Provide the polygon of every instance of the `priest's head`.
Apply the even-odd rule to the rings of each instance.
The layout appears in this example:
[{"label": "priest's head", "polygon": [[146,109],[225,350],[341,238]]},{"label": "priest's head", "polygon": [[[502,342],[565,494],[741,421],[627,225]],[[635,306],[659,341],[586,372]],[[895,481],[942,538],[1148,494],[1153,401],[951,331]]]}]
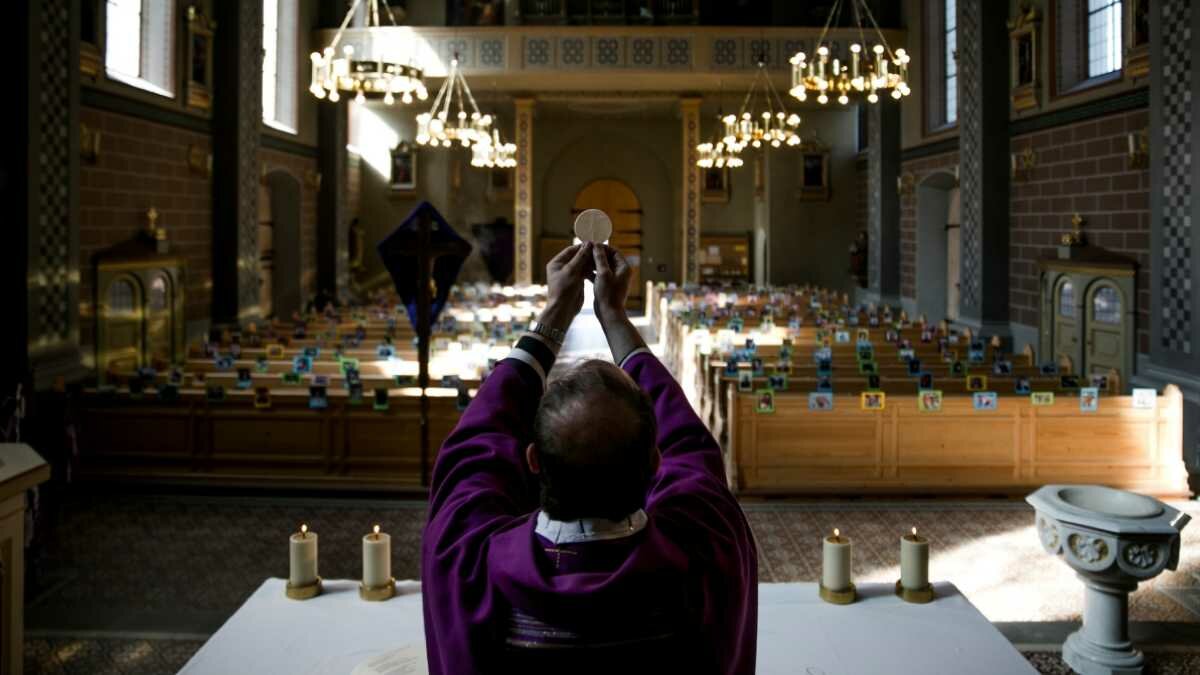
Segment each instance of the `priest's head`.
[{"label": "priest's head", "polygon": [[643,507],[650,484],[658,468],[660,457],[656,442],[656,422],[650,398],[624,371],[610,363],[593,360],[583,362],[549,383],[536,415],[533,442],[528,446],[526,455],[530,470],[538,476],[541,490],[541,508],[554,520],[573,520],[584,518],[622,519]]}]

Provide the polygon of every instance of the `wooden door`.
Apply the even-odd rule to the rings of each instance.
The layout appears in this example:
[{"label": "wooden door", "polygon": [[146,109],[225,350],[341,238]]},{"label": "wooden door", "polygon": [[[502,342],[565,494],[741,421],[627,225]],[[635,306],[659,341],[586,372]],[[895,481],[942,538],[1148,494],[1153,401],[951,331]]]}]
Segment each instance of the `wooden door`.
[{"label": "wooden door", "polygon": [[1057,282],[1054,288],[1053,303],[1053,337],[1054,361],[1058,361],[1061,357],[1065,356],[1069,358],[1072,364],[1078,366],[1079,326],[1078,308],[1075,298],[1075,290],[1071,278],[1064,277]]},{"label": "wooden door", "polygon": [[103,303],[100,308],[99,319],[103,325],[99,365],[101,372],[115,371],[128,372],[136,369],[142,365],[143,343],[143,300],[140,285],[134,277],[124,276],[111,282],[103,296]]},{"label": "wooden door", "polygon": [[1114,284],[1103,281],[1094,284],[1089,290],[1086,300],[1086,339],[1084,372],[1088,374],[1106,374],[1111,370],[1116,370],[1123,380],[1127,373],[1121,372],[1129,337],[1125,333],[1124,309],[1125,305],[1121,292]]},{"label": "wooden door", "polygon": [[946,254],[946,301],[945,316],[946,320],[953,321],[958,319],[959,309],[961,269],[960,270],[961,232],[958,225],[949,225],[946,230],[947,243]]},{"label": "wooden door", "polygon": [[164,272],[156,272],[151,275],[147,293],[146,314],[146,356],[149,363],[161,368],[175,361],[174,346],[174,309],[173,305],[174,291],[170,280]]},{"label": "wooden door", "polygon": [[582,189],[576,197],[572,211],[573,216],[586,209],[593,208],[603,210],[613,221],[613,237],[607,242],[622,252],[633,269],[627,306],[631,308],[641,308],[643,303],[640,265],[642,254],[642,233],[641,222],[642,210],[637,196],[627,184],[619,180],[603,179],[591,182]]}]

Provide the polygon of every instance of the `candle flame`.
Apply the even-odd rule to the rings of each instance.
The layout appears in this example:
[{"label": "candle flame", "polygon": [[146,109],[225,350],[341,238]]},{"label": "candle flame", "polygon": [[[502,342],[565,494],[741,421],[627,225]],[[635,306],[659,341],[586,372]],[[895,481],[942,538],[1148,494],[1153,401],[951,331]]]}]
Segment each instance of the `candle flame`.
[{"label": "candle flame", "polygon": [[301,533],[303,537],[307,535],[308,528],[306,524],[302,524],[300,528]]},{"label": "candle flame", "polygon": [[377,537],[380,532],[380,527],[377,523],[373,528],[373,532]]},{"label": "candle flame", "polygon": [[834,528],[834,536],[835,538],[840,536],[840,531],[838,528]]},{"label": "candle flame", "polygon": [[917,529],[914,525],[914,527],[912,527],[912,535],[916,536],[917,534]]}]

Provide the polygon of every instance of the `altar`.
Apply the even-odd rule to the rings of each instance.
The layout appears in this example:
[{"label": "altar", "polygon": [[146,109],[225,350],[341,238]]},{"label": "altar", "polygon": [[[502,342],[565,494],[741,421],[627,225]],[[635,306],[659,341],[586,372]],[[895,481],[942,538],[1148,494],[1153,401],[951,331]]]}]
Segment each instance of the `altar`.
[{"label": "altar", "polygon": [[[858,586],[859,600],[851,605],[832,605],[819,599],[815,583],[760,584],[757,673],[832,675],[867,673],[957,674],[970,671],[994,674],[1036,673],[1029,663],[950,582],[934,583],[936,598],[929,604],[909,604],[894,595],[892,585],[867,582]],[[419,582],[399,582],[397,596],[385,602],[360,601],[356,580],[326,580],[323,594],[311,600],[289,600],[284,593],[285,579],[268,579],[180,670],[182,675],[222,675],[234,672],[349,675],[363,663],[399,648],[422,666],[413,672],[424,672],[423,622]]]}]

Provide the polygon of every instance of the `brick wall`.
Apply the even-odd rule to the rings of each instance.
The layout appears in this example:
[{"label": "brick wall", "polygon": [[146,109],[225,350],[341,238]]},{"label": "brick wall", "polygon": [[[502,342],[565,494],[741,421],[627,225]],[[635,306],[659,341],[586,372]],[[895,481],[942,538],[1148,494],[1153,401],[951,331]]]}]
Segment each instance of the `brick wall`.
[{"label": "brick wall", "polygon": [[1086,221],[1084,229],[1090,243],[1134,258],[1138,261],[1136,332],[1139,352],[1149,352],[1149,249],[1150,245],[1149,170],[1129,170],[1127,160],[1127,134],[1148,127],[1148,111],[1142,110],[1101,117],[1013,138],[1011,150],[1019,155],[1031,146],[1036,154],[1036,164],[1025,179],[1013,180],[1011,189],[1010,280],[1011,321],[1032,326],[1039,325],[1038,258],[1054,256],[1054,246],[1064,232],[1071,230],[1071,217],[1078,212]]},{"label": "brick wall", "polygon": [[310,177],[317,173],[317,159],[299,155],[267,149],[261,149],[259,155],[263,174],[278,170],[284,170],[299,182],[301,193],[300,218],[301,246],[301,289],[305,298],[316,291],[317,211],[318,188],[314,184],[310,184]]},{"label": "brick wall", "polygon": [[[958,165],[959,159],[957,151],[908,161],[901,163],[901,176],[907,181],[907,174],[912,176],[911,186],[900,195],[900,254],[901,296],[906,299],[916,300],[916,268],[919,254],[917,250],[917,188],[926,177],[938,171],[952,171]],[[891,189],[895,186],[884,186]]]},{"label": "brick wall", "polygon": [[208,135],[83,106],[80,113],[81,123],[102,133],[99,157],[95,163],[82,162],[80,180],[80,318],[81,342],[85,345],[94,345],[94,270],[91,257],[97,252],[129,238],[146,225],[146,211],[153,206],[160,215],[157,222],[166,228],[172,251],[187,262],[186,316],[189,321],[207,318],[210,314],[212,223],[210,178],[204,173],[194,171],[188,167],[188,149],[195,144],[205,154],[210,152],[210,139]]}]

